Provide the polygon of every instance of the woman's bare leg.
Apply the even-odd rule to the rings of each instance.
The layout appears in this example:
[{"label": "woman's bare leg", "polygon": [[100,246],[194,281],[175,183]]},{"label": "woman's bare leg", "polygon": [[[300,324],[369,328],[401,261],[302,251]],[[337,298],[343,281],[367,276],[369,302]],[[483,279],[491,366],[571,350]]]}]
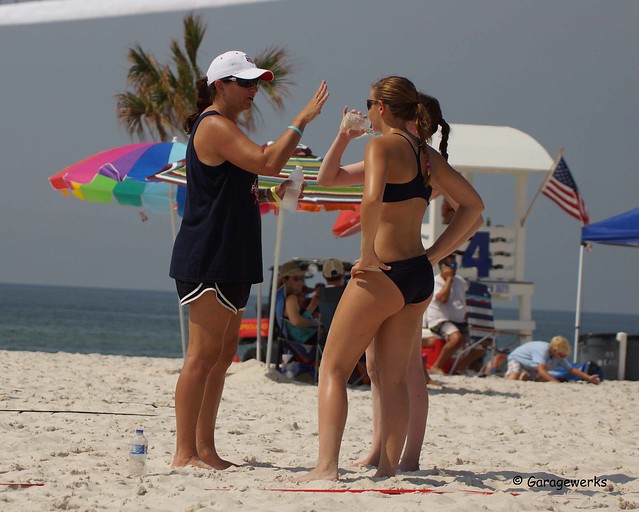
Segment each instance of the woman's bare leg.
[{"label": "woman's bare leg", "polygon": [[386,320],[379,329],[375,339],[381,406],[381,433],[382,443],[379,464],[375,477],[390,477],[396,474],[401,454],[405,444],[407,434],[409,417],[409,405],[407,381],[408,366],[415,342],[416,327],[421,324],[421,318],[427,301],[419,304],[407,305],[400,311]]},{"label": "woman's bare leg", "polygon": [[208,376],[221,355],[227,328],[232,317],[232,313],[220,305],[214,292],[206,292],[199,298],[189,304],[189,341],[186,355],[177,383],[175,395],[176,430],[176,452],[171,466],[178,467],[191,465],[209,468],[211,467],[201,461],[198,455],[196,439],[196,429]]},{"label": "woman's bare leg", "polygon": [[354,462],[353,465],[368,465],[377,466],[379,463],[379,459],[381,447],[380,406],[381,408],[379,393],[377,372],[375,366],[376,362],[375,358],[374,341],[366,350],[366,363],[367,371],[371,384],[372,420],[372,431],[371,448],[367,455],[363,458]]},{"label": "woman's bare leg", "polygon": [[231,320],[226,332],[222,354],[208,376],[201,408],[196,429],[197,450],[200,459],[215,469],[225,469],[235,464],[220,457],[217,452],[215,445],[215,430],[218,411],[225,382],[226,373],[236,355],[239,338],[239,330],[242,318],[243,312],[238,312]]},{"label": "woman's bare leg", "polygon": [[[386,275],[380,272],[365,272],[363,277],[354,277],[349,283],[339,304],[334,317],[321,364],[318,397],[319,449],[318,457],[314,470],[298,479],[298,481],[319,480],[338,480],[338,463],[340,447],[347,416],[348,408],[346,385],[355,365],[384,320],[400,310],[403,305],[403,297],[397,288]],[[385,300],[378,300],[383,296]],[[365,317],[368,321],[362,322]]]},{"label": "woman's bare leg", "polygon": [[408,366],[408,373],[407,377],[409,404],[409,421],[406,442],[398,468],[403,471],[418,471],[421,451],[425,435],[427,421],[429,401],[427,382],[421,355],[421,325],[419,325]]}]

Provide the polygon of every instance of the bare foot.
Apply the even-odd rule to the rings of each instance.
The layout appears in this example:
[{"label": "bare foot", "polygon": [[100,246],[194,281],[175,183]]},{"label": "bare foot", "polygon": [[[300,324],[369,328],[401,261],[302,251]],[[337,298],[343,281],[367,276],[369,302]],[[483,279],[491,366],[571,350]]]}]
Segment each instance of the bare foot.
[{"label": "bare foot", "polygon": [[338,470],[331,470],[321,471],[316,468],[312,471],[301,476],[294,478],[294,482],[298,482],[298,483],[318,480],[337,481],[338,479]]},{"label": "bare foot", "polygon": [[428,371],[433,374],[442,375],[446,373],[440,368],[435,366],[432,366]]},{"label": "bare foot", "polygon": [[440,382],[436,381],[429,376],[427,379],[426,384],[427,386],[432,387],[441,387],[442,385]]},{"label": "bare foot", "polygon": [[370,451],[364,458],[358,460],[351,463],[351,466],[373,466],[378,467],[380,454],[374,451]]},{"label": "bare foot", "polygon": [[204,469],[213,469],[212,466],[207,464],[197,457],[193,456],[195,457],[191,457],[183,459],[174,458],[170,468],[189,467],[196,467]]},{"label": "bare foot", "polygon": [[204,451],[200,451],[199,454],[202,461],[214,469],[221,470],[227,469],[232,466],[237,467],[239,465],[227,460],[223,459],[215,452],[208,450]]},{"label": "bare foot", "polygon": [[398,467],[399,470],[406,472],[415,472],[420,470],[419,463],[420,462],[407,462],[401,461]]},{"label": "bare foot", "polygon": [[377,472],[372,476],[375,478],[387,478],[396,476],[396,471],[382,470],[378,468]]}]

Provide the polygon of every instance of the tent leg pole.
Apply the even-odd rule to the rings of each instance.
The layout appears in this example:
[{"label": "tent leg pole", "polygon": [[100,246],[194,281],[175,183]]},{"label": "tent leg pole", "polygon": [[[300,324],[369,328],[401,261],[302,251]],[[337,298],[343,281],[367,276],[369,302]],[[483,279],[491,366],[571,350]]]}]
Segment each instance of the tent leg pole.
[{"label": "tent leg pole", "polygon": [[261,345],[262,338],[261,334],[262,312],[262,283],[257,283],[257,314],[256,316],[257,320],[256,343],[256,358],[258,362],[261,361],[261,355],[262,350]]},{"label": "tent leg pole", "polygon": [[577,298],[576,301],[575,328],[574,340],[573,359],[574,364],[578,362],[578,345],[580,332],[581,312],[582,286],[583,269],[584,251],[585,245],[581,243],[580,250],[578,273]]}]

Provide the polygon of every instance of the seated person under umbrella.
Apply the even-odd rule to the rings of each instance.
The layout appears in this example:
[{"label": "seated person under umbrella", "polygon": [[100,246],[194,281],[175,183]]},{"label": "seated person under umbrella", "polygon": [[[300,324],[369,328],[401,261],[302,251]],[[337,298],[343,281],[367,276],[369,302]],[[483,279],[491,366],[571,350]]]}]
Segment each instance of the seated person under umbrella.
[{"label": "seated person under umbrella", "polygon": [[295,341],[307,344],[311,344],[316,343],[318,332],[318,321],[312,317],[318,306],[319,300],[319,293],[314,293],[306,307],[301,306],[301,301],[303,301],[304,282],[305,272],[295,261],[288,261],[279,268],[279,276],[284,287],[284,298],[285,302],[283,320],[286,324],[288,338]]}]

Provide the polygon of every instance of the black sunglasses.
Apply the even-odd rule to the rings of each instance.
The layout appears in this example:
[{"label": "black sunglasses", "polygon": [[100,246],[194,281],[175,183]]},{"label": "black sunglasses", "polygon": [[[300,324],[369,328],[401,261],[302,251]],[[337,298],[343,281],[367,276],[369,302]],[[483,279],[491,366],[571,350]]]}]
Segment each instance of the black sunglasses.
[{"label": "black sunglasses", "polygon": [[236,82],[238,86],[245,88],[251,88],[259,85],[260,78],[251,79],[247,79],[239,78],[233,76],[227,77],[222,79],[223,82]]},{"label": "black sunglasses", "polygon": [[379,100],[371,99],[367,99],[366,101],[367,111],[371,109],[372,105],[379,102]]}]

